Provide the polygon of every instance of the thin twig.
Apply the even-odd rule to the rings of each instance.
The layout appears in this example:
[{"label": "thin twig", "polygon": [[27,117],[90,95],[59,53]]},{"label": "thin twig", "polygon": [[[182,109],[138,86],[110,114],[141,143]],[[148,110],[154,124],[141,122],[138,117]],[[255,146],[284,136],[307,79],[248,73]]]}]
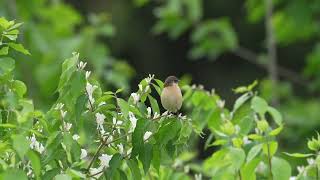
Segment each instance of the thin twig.
[{"label": "thin twig", "polygon": [[268,155],[268,159],[270,174],[271,180],[273,180],[272,168],[272,164],[270,150],[270,146],[268,141],[267,143],[267,147]]},{"label": "thin twig", "polygon": [[239,180],[242,180],[241,171],[239,169],[238,172]]},{"label": "thin twig", "polygon": [[86,170],[88,173],[90,169],[93,164],[93,163],[99,154],[101,150],[104,146],[108,146],[110,144],[122,139],[122,138],[126,137],[132,133],[128,133],[115,139],[109,142],[107,142],[107,138],[108,139],[107,137],[100,145],[94,155],[91,161],[90,162],[89,166],[88,166]]},{"label": "thin twig", "polygon": [[[233,51],[233,52],[235,55],[241,58],[266,70],[267,70],[267,65],[259,60],[259,56],[255,53],[252,51],[248,49],[243,47],[240,47]],[[291,81],[292,82],[301,86],[308,86],[309,82],[309,80],[303,77],[299,74],[289,69],[278,65],[278,72],[280,76]]]},{"label": "thin twig", "polygon": [[[273,0],[265,0],[266,6],[265,22],[266,32],[267,53],[268,59],[267,67],[270,80],[271,80],[272,86],[273,87],[277,87],[278,81],[277,61],[276,42],[274,34],[274,28],[272,23],[273,9]],[[279,105],[278,93],[275,92],[275,93],[272,99],[272,103],[275,105]]]}]

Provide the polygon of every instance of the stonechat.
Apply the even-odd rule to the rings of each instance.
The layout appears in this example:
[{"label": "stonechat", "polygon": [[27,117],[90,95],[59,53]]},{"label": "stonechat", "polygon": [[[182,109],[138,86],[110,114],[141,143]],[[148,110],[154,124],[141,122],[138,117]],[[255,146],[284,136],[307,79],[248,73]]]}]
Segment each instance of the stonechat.
[{"label": "stonechat", "polygon": [[162,105],[166,110],[170,112],[175,113],[181,108],[182,104],[182,95],[181,90],[178,84],[179,81],[177,77],[173,76],[168,76],[165,81],[163,90],[161,94],[161,101]]}]

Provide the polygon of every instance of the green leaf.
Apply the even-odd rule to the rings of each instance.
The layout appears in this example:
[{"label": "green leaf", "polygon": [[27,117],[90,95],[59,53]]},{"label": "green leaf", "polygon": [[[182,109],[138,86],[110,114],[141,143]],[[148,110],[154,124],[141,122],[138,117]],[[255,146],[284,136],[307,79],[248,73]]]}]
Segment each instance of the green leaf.
[{"label": "green leaf", "polygon": [[13,147],[16,151],[20,157],[22,159],[23,159],[25,154],[28,152],[29,148],[29,143],[25,136],[24,136],[20,134],[21,135],[13,135],[12,137],[13,143]]},{"label": "green leaf", "polygon": [[134,159],[127,160],[127,163],[131,171],[132,176],[134,180],[141,180],[142,176],[141,178],[141,173],[138,165],[138,161],[134,158]]},{"label": "green leaf", "polygon": [[10,28],[8,27],[14,24],[14,21],[9,21],[2,17],[0,17],[0,26],[4,28],[5,29]]},{"label": "green leaf", "polygon": [[23,97],[26,92],[27,92],[27,88],[25,84],[21,81],[18,80],[14,80],[12,84],[14,91],[21,97]]},{"label": "green leaf", "polygon": [[147,174],[148,171],[151,163],[153,152],[153,148],[152,144],[148,143],[146,143],[143,148],[141,152],[139,154],[139,160],[142,162],[145,174]]},{"label": "green leaf", "polygon": [[75,105],[75,110],[76,118],[77,122],[79,120],[82,113],[82,111],[83,113],[86,107],[86,103],[88,102],[88,99],[86,95],[84,94],[78,97]]},{"label": "green leaf", "polygon": [[159,131],[155,134],[155,138],[157,139],[157,143],[158,143],[161,145],[159,146],[163,146],[167,144],[169,140],[173,139],[177,134],[180,130],[180,122],[175,119],[169,119],[169,122],[160,127]]},{"label": "green leaf", "polygon": [[15,60],[9,57],[2,57],[4,58],[0,58],[0,75],[2,75],[12,71],[15,67]]},{"label": "green leaf", "polygon": [[245,153],[243,149],[237,148],[232,148],[234,147],[227,149],[230,151],[227,154],[226,161],[230,160],[231,162],[232,167],[236,170],[239,170],[245,161]]},{"label": "green leaf", "polygon": [[249,93],[246,93],[244,94],[237,99],[235,103],[233,108],[233,112],[236,112],[247,100],[251,97]]},{"label": "green leaf", "polygon": [[246,161],[249,162],[255,158],[260,152],[262,150],[263,144],[258,144],[254,146],[253,146],[248,153]]},{"label": "green leaf", "polygon": [[269,154],[271,157],[276,153],[278,147],[278,143],[274,141],[270,142],[268,142],[263,144],[263,153],[267,155]]},{"label": "green leaf", "polygon": [[156,111],[158,115],[159,113],[160,115],[160,110],[156,99],[149,95],[148,96],[153,112],[155,113]]},{"label": "green leaf", "polygon": [[124,100],[120,98],[118,98],[117,101],[122,113],[125,118],[127,118],[129,113],[130,107],[128,103]]},{"label": "green leaf", "polygon": [[246,164],[241,170],[242,179],[247,180],[256,180],[255,170],[259,163],[260,163],[261,159],[260,158],[256,158],[247,163]]},{"label": "green leaf", "polygon": [[0,174],[0,179],[3,180],[28,180],[28,178],[25,173],[24,171],[16,169],[10,169],[5,171]]},{"label": "green leaf", "polygon": [[60,173],[61,169],[60,171],[60,168],[53,168],[53,169],[46,171],[44,175],[43,175],[41,179],[53,179],[56,175]]},{"label": "green leaf", "polygon": [[131,156],[133,157],[139,154],[140,151],[142,150],[144,143],[143,137],[149,122],[148,120],[142,119],[138,119],[135,130],[134,131],[132,135],[132,146],[133,146],[132,150],[132,154]]},{"label": "green leaf", "polygon": [[251,102],[251,106],[253,110],[261,115],[263,115],[267,112],[268,108],[269,107],[267,102],[263,99],[260,97],[257,96],[253,97],[253,98]]},{"label": "green leaf", "polygon": [[114,178],[114,174],[119,167],[120,167],[122,158],[120,154],[118,153],[113,155],[111,160],[110,161],[110,167],[108,169],[107,176],[108,178],[106,179],[112,179]]},{"label": "green leaf", "polygon": [[212,143],[209,145],[207,146],[209,147],[213,146],[217,146],[224,145],[228,143],[228,140],[224,139],[220,139],[216,140]]},{"label": "green leaf", "polygon": [[8,43],[9,46],[17,51],[22,53],[26,55],[31,55],[29,51],[24,48],[22,44],[10,43]]},{"label": "green leaf", "polygon": [[275,129],[270,132],[269,133],[270,136],[275,136],[279,134],[282,130],[283,129],[283,125],[281,125],[281,126]]},{"label": "green leaf", "polygon": [[68,168],[70,169],[66,169],[68,170],[66,171],[68,175],[69,175],[73,178],[71,179],[76,179],[80,178],[85,179],[86,177],[86,175],[80,171],[72,169]]},{"label": "green leaf", "polygon": [[54,180],[72,180],[72,177],[66,174],[58,174],[60,175],[56,175],[54,178]]},{"label": "green leaf", "polygon": [[152,157],[153,156],[152,160],[152,164],[155,169],[159,172],[159,170],[161,162],[161,156],[160,147],[156,145],[153,147]]},{"label": "green leaf", "polygon": [[5,46],[4,48],[3,46],[0,50],[0,55],[7,55],[8,53],[9,47]]},{"label": "green leaf", "polygon": [[284,155],[285,154],[292,157],[300,158],[304,158],[308,157],[313,156],[313,154],[309,154],[295,153],[286,153],[285,151]]},{"label": "green leaf", "polygon": [[272,117],[275,122],[280,126],[282,125],[282,116],[280,112],[276,109],[272,107],[268,107],[268,111]]},{"label": "green leaf", "polygon": [[31,166],[32,164],[33,171],[36,177],[40,177],[41,173],[40,175],[41,171],[41,164],[40,159],[36,153],[30,150],[29,150],[27,154],[28,159],[31,161]]},{"label": "green leaf", "polygon": [[71,76],[76,69],[76,66],[78,62],[79,54],[77,53],[70,58],[65,60],[62,65],[62,72],[60,78],[60,79],[57,91],[58,89],[58,91],[62,89],[69,80]]},{"label": "green leaf", "polygon": [[273,157],[271,162],[272,164],[272,171],[273,179],[276,180],[281,180],[290,179],[291,175],[291,167],[289,163],[285,160],[277,157]]}]

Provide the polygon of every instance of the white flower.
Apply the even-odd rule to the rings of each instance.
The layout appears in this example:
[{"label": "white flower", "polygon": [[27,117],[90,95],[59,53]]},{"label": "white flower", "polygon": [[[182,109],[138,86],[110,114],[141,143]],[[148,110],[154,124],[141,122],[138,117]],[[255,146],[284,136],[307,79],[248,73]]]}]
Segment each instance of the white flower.
[{"label": "white flower", "polygon": [[195,174],[195,180],[202,180],[202,174],[198,173],[200,174]]},{"label": "white flower", "polygon": [[91,74],[91,71],[86,71],[86,72],[85,76],[87,80],[88,80]]},{"label": "white flower", "polygon": [[69,123],[64,122],[63,125],[64,130],[68,132],[69,132],[72,126],[72,125],[73,124]]},{"label": "white flower", "polygon": [[218,107],[222,109],[223,107],[224,109],[225,101],[223,100],[217,100],[217,102],[216,102]]},{"label": "white flower", "polygon": [[[99,168],[90,168],[90,170],[89,171],[91,176],[94,175],[93,178],[95,179],[99,179],[100,176],[104,174],[100,171],[102,171],[104,167],[100,166]],[[98,173],[100,174],[97,174]]]},{"label": "white flower", "polygon": [[167,111],[166,111],[161,115],[163,116],[167,116],[169,112]]},{"label": "white flower", "polygon": [[120,154],[124,155],[124,150],[123,143],[122,145],[121,143],[117,145],[118,149]]},{"label": "white flower", "polygon": [[153,119],[156,119],[160,117],[160,114],[159,114],[156,112],[155,111]]},{"label": "white flower", "polygon": [[143,91],[143,88],[141,84],[138,85],[140,91]]},{"label": "white flower", "polygon": [[303,176],[307,176],[306,175],[305,167],[303,166],[298,166],[297,169],[300,175],[301,173]]},{"label": "white flower", "polygon": [[110,135],[107,140],[107,144],[110,144],[113,140],[113,136]]},{"label": "white flower", "polygon": [[251,143],[252,141],[249,140],[247,136],[244,136],[242,140],[243,140],[243,144],[246,145]]},{"label": "white flower", "polygon": [[129,119],[131,123],[129,131],[130,133],[134,131],[135,127],[136,127],[137,119],[133,113],[131,112],[129,112]]},{"label": "white flower", "polygon": [[113,120],[113,125],[118,126],[116,125],[121,125],[123,122],[119,120],[117,120],[114,116],[113,118],[112,122]]},{"label": "white flower", "polygon": [[57,106],[53,109],[57,110],[61,110],[64,106],[64,104],[63,103],[59,103],[55,105]]},{"label": "white flower", "polygon": [[289,180],[296,180],[296,177],[295,176],[291,176]]},{"label": "white flower", "polygon": [[153,74],[151,75],[150,73],[146,79],[145,77],[145,79],[148,85],[149,83],[150,85],[150,83],[154,78],[155,75]]},{"label": "white flower", "polygon": [[104,114],[98,113],[96,113],[95,116],[96,116],[97,128],[100,132],[102,134],[106,133],[105,132],[103,125],[104,123],[104,119],[106,118]]},{"label": "white flower", "polygon": [[80,137],[78,134],[75,134],[72,136],[73,140],[78,141]]},{"label": "white flower", "polygon": [[151,113],[152,113],[151,107],[148,107],[147,110],[147,117],[150,118],[151,117]]},{"label": "white flower", "polygon": [[87,62],[80,61],[77,66],[79,68],[77,69],[83,70],[85,67],[87,63]]},{"label": "white flower", "polygon": [[186,165],[185,167],[184,165],[184,173],[188,174],[190,170],[190,166]]},{"label": "white flower", "polygon": [[90,102],[93,103],[94,103],[95,99],[94,101],[93,94],[94,90],[98,87],[94,85],[94,86],[89,83],[86,84],[86,89],[88,96]]},{"label": "white flower", "polygon": [[80,159],[83,159],[87,157],[87,151],[85,149],[81,149],[81,152]]},{"label": "white flower", "polygon": [[43,145],[40,143],[39,143],[38,147],[36,149],[41,155],[43,153],[45,149]]},{"label": "white flower", "polygon": [[315,162],[316,161],[312,158],[308,158],[307,161],[309,165],[313,165]]},{"label": "white flower", "polygon": [[187,118],[186,114],[184,117],[181,113],[178,115],[178,118],[183,120],[187,119]]},{"label": "white flower", "polygon": [[95,115],[96,117],[96,121],[99,126],[102,126],[104,122],[105,117],[106,119],[105,115],[100,113],[96,113]]},{"label": "white flower", "polygon": [[30,144],[30,148],[35,150],[39,152],[41,154],[43,153],[45,149],[43,145],[37,141],[35,136],[33,133],[32,137],[27,137],[27,139],[31,141]]},{"label": "white flower", "polygon": [[109,163],[112,157],[112,154],[111,156],[106,154],[102,154],[99,158],[100,162],[100,165],[103,167],[107,167],[105,168],[109,167]]},{"label": "white flower", "polygon": [[104,102],[100,102],[102,103],[99,103],[98,107],[99,105],[99,107],[107,104]]},{"label": "white flower", "polygon": [[62,119],[63,117],[64,119],[67,113],[67,111],[60,110],[61,115]]},{"label": "white flower", "polygon": [[132,93],[131,96],[133,99],[133,103],[136,104],[138,103],[140,99],[140,95],[137,93]]},{"label": "white flower", "polygon": [[143,138],[145,142],[148,138],[149,140],[149,138],[152,134],[152,132],[148,131],[146,131],[143,137]]}]

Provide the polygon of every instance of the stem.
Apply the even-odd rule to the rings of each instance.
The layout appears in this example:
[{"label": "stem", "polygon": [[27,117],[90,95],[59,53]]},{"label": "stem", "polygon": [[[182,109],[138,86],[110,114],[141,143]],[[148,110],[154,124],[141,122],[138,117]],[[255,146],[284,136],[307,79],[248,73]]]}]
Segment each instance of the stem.
[{"label": "stem", "polygon": [[272,164],[271,159],[272,158],[270,154],[270,147],[268,142],[267,144],[268,158],[269,167],[271,180],[273,180],[272,168]]},{"label": "stem", "polygon": [[315,163],[316,169],[316,180],[319,180],[319,169],[317,163]]},{"label": "stem", "polygon": [[[266,33],[267,49],[268,63],[267,65],[268,69],[269,77],[273,86],[271,87],[277,87],[278,81],[277,62],[276,42],[274,34],[274,30],[272,22],[273,7],[273,3],[272,0],[265,0],[266,6],[265,24],[266,28]],[[279,103],[278,94],[276,93],[273,98],[272,101],[276,106]]]},{"label": "stem", "polygon": [[89,172],[90,169],[93,164],[93,163],[99,154],[101,150],[103,147],[115,142],[125,137],[126,137],[132,133],[128,133],[115,139],[107,143],[107,139],[109,138],[104,139],[106,140],[102,142],[99,146],[93,157],[90,162],[88,167],[87,167],[86,171]]},{"label": "stem", "polygon": [[239,169],[238,172],[239,180],[242,180],[241,171]]}]

